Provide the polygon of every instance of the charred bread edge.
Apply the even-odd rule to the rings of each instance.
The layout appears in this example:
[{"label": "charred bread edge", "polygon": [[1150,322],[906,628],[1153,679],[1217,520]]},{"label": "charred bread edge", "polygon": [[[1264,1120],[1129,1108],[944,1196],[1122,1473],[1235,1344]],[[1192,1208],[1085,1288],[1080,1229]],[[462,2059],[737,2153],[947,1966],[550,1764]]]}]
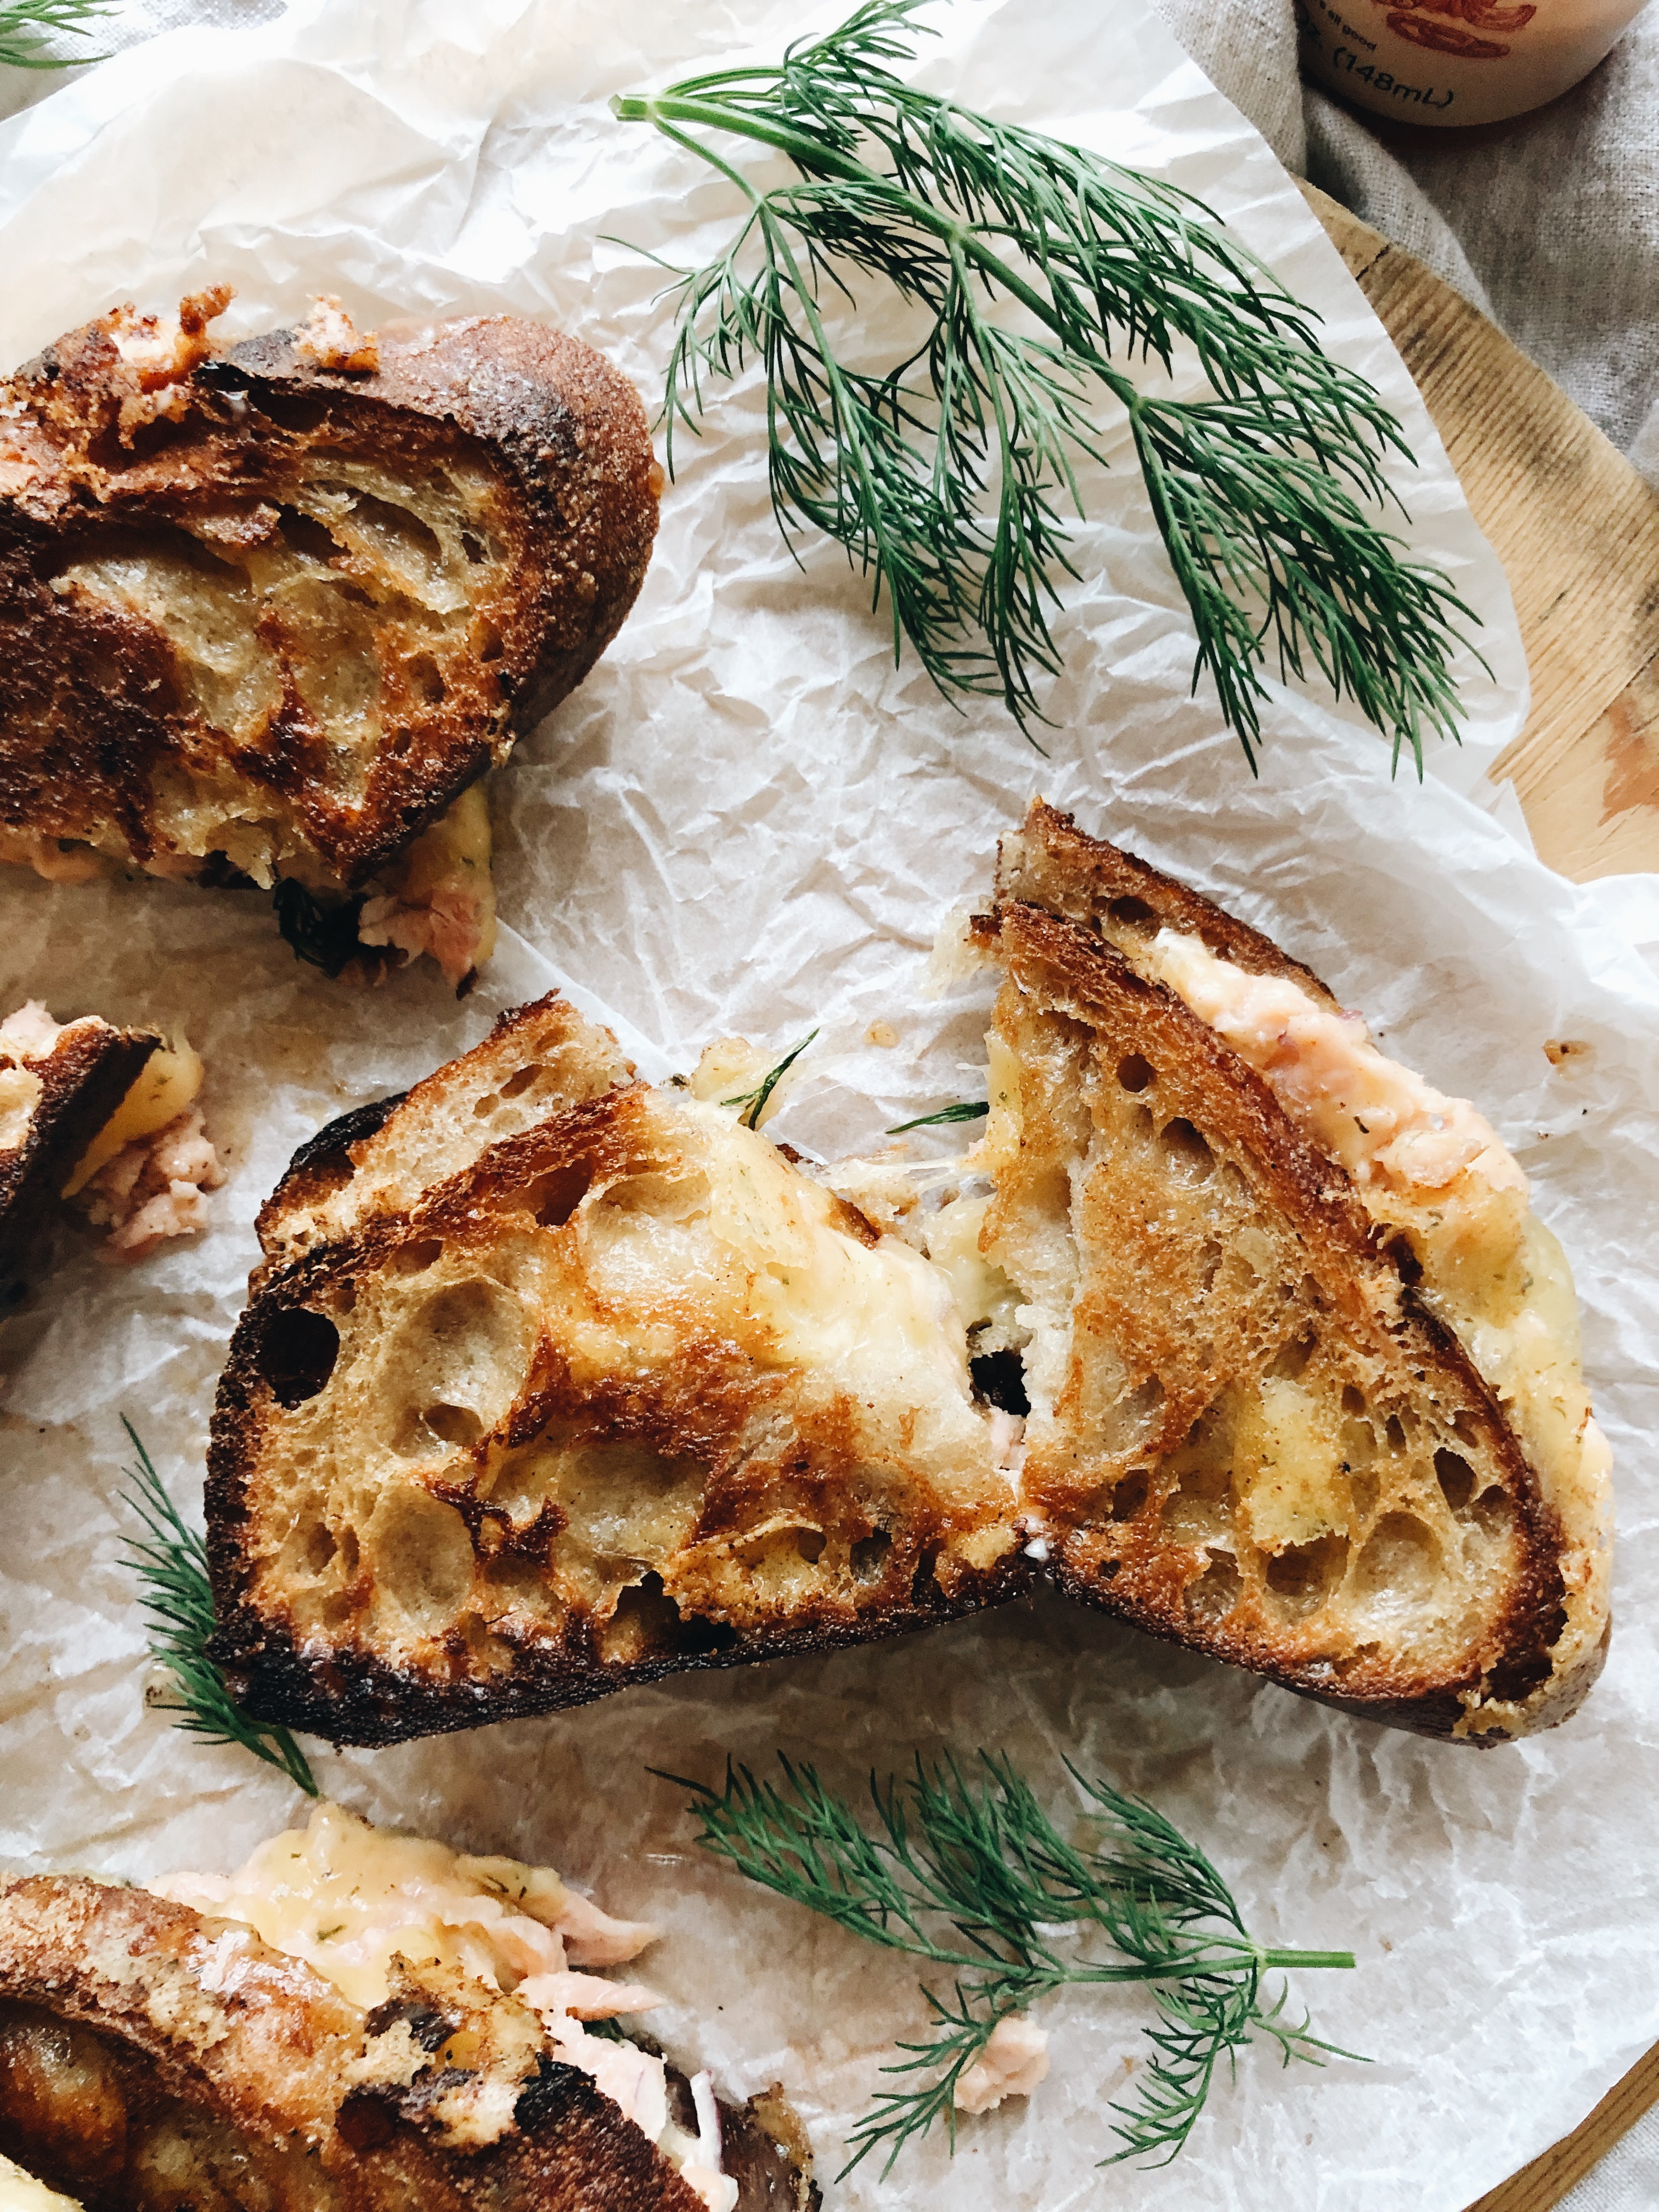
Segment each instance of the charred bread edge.
[{"label": "charred bread edge", "polygon": [[[325,370],[302,358],[298,330],[282,327],[246,339],[194,372],[211,388],[287,397],[337,395],[359,408],[416,415],[451,426],[474,443],[496,471],[508,477],[526,505],[532,527],[556,543],[574,568],[596,581],[592,606],[597,616],[575,647],[557,645],[550,633],[537,664],[520,678],[502,680],[508,694],[507,728],[519,732],[532,727],[581,683],[619,631],[643,581],[657,528],[657,496],[650,480],[655,465],[643,405],[629,380],[586,343],[525,318],[500,316],[441,322],[431,353],[410,354],[392,343],[383,349],[381,368],[367,375]],[[348,888],[356,889],[441,815],[491,764],[492,745],[482,739],[471,759],[447,779],[446,788],[353,868]],[[562,510],[549,464],[581,473],[597,510],[574,527]],[[419,374],[420,365],[449,359],[463,347],[477,357],[467,377],[435,389]],[[562,580],[549,575],[544,592],[544,611]],[[616,464],[625,457],[635,465],[624,483]]]},{"label": "charred bread edge", "polygon": [[[1031,802],[1020,837],[1036,836],[1049,856],[1062,856],[1071,869],[1088,880],[1092,915],[1133,902],[1146,908],[1156,925],[1200,938],[1212,952],[1252,973],[1282,975],[1302,985],[1325,1004],[1336,1004],[1334,994],[1314,970],[1287,955],[1276,943],[1189,887],[1123,848],[1079,830],[1073,817],[1038,798]],[[996,900],[1004,902],[1002,852],[1009,840],[1000,841]],[[1040,901],[1024,898],[1015,885],[1006,893],[1007,902],[1041,906]],[[1114,915],[1122,925],[1134,927],[1139,917],[1121,913]],[[1056,916],[1086,925],[1082,915],[1060,914]]]},{"label": "charred bread edge", "polygon": [[[39,2008],[118,2041],[152,2063],[166,2090],[279,2150],[296,2129],[316,2142],[319,2130],[283,2106],[286,2079],[271,2096],[224,2062],[250,2011],[246,2000],[208,1989],[195,1967],[212,1954],[204,1917],[190,1908],[85,1876],[0,1877],[0,1917],[21,1898],[48,1915],[56,1905],[79,1917],[82,1942],[114,1942],[134,1964],[131,1982],[116,1982],[66,1945],[64,1932],[41,1929],[40,1956],[32,1970],[21,1945],[0,1944],[0,1996]],[[515,2132],[482,2149],[458,2154],[430,2142],[402,2111],[397,2091],[362,2090],[339,2095],[321,2142],[328,2168],[347,2156],[359,2171],[381,2166],[392,2190],[450,2182],[436,2202],[491,2203],[497,2212],[526,2212],[545,2201],[545,2184],[561,2178],[592,2185],[611,2176],[622,2185],[611,2201],[620,2212],[702,2212],[701,2201],[641,2131],[581,2069],[543,2057],[514,2103]],[[368,2017],[313,1970],[282,1954],[267,1954],[283,1976],[283,2003],[299,1981],[298,2008],[319,2015],[323,2033],[361,2033]],[[222,2033],[197,2050],[186,2037],[158,2024],[144,1999],[169,1967],[181,1976]],[[262,2044],[262,2006],[251,2008],[249,2059],[279,2055]],[[200,1962],[185,1954],[193,1942],[205,1948]]]},{"label": "charred bread edge", "polygon": [[330,1121],[295,1150],[278,1184],[261,1206],[254,1225],[262,1243],[286,1206],[319,1201],[349,1183],[356,1169],[349,1153],[352,1146],[375,1135],[409,1094],[406,1091],[367,1103]]},{"label": "charred bread edge", "polygon": [[[1113,1598],[1112,1589],[1069,1571],[1061,1553],[1048,1568],[1052,1578],[1071,1595],[1128,1619],[1147,1632],[1249,1669],[1304,1695],[1430,1735],[1449,1735],[1464,1710],[1458,1693],[1485,1682],[1488,1696],[1521,1700],[1549,1679],[1549,1649],[1561,1632],[1561,1525],[1495,1395],[1474,1367],[1460,1339],[1425,1308],[1402,1276],[1399,1246],[1370,1220],[1346,1171],[1304,1138],[1263,1079],[1168,987],[1139,975],[1118,948],[1079,923],[1010,902],[994,917],[974,917],[982,943],[1000,936],[1005,921],[1026,938],[1085,1021],[1109,992],[1139,1000],[1189,1036],[1191,1054],[1235,1089],[1250,1105],[1259,1161],[1280,1205],[1312,1212],[1334,1243],[1346,1245],[1357,1269],[1382,1272],[1397,1284],[1401,1320],[1389,1331],[1403,1349],[1442,1370],[1486,1412],[1498,1457],[1509,1478],[1522,1532],[1523,1561],[1508,1605],[1494,1630],[1502,1654],[1489,1669],[1474,1668],[1418,1696],[1339,1697],[1292,1669],[1241,1658],[1224,1641],[1201,1630],[1157,1625]],[[1458,1741],[1490,1741],[1474,1733]]]},{"label": "charred bread edge", "polygon": [[58,1041],[52,1054],[26,1064],[42,1079],[42,1092],[23,1142],[0,1170],[0,1281],[16,1269],[32,1237],[92,1142],[116,1112],[161,1042],[155,1033],[117,1030],[101,1022],[97,1027]]}]

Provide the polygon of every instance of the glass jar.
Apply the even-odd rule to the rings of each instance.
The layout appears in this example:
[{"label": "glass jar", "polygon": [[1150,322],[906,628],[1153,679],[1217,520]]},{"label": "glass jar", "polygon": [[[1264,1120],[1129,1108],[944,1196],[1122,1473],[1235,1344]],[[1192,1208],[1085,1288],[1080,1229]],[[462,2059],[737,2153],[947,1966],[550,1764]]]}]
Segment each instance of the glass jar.
[{"label": "glass jar", "polygon": [[1346,101],[1410,124],[1446,126],[1498,122],[1540,106],[1569,89],[1600,62],[1644,6],[1645,0],[1296,0],[1304,72]]}]

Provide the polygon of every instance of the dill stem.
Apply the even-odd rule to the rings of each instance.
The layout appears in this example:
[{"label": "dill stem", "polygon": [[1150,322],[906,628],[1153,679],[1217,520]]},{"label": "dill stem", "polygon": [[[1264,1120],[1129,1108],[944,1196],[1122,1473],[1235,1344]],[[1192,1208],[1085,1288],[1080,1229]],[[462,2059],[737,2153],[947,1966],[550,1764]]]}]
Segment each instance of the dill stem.
[{"label": "dill stem", "polygon": [[609,105],[618,120],[650,122],[709,159],[709,151],[671,126],[679,123],[701,124],[737,134],[787,153],[805,171],[820,171],[868,190],[908,221],[934,235],[1022,304],[1070,351],[1076,354],[1134,416],[1145,404],[1137,386],[1091,348],[1085,351],[1076,332],[1030,283],[984,242],[980,234],[963,219],[945,215],[852,156],[829,147],[810,135],[716,102],[669,94],[655,96],[615,95]]}]

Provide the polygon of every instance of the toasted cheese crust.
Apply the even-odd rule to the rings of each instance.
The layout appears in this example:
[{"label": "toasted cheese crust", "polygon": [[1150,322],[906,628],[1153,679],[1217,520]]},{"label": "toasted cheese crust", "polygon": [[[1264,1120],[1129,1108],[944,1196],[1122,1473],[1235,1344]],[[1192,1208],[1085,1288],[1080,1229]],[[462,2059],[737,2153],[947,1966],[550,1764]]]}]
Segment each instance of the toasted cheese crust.
[{"label": "toasted cheese crust", "polygon": [[586,344],[528,322],[499,316],[401,327],[347,346],[337,315],[216,350],[205,330],[231,296],[223,287],[185,301],[171,329],[120,307],[64,337],[0,388],[0,636],[9,678],[0,712],[0,855],[59,876],[112,865],[211,880],[296,878],[315,891],[377,890],[379,943],[434,950],[453,967],[489,920],[458,875],[441,902],[386,878],[398,856],[534,721],[580,681],[618,629],[642,580],[656,522],[657,475],[642,408],[630,385]]}]

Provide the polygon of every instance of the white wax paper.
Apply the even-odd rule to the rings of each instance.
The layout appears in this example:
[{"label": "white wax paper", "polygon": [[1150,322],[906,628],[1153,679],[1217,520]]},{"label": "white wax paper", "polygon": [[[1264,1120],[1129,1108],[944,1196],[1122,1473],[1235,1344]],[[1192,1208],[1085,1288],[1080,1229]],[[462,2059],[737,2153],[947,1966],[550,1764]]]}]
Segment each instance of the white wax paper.
[{"label": "white wax paper", "polygon": [[[1246,2058],[1169,2171],[1097,2172],[1145,2012],[1133,1996],[1052,2002],[1054,2071],[1034,2099],[964,2126],[953,2166],[937,2142],[828,2191],[830,2207],[1342,2207],[1342,2212],[1455,2212],[1574,2124],[1659,2032],[1659,1869],[1654,1860],[1653,1419],[1659,985],[1641,947],[1659,939],[1651,879],[1576,889],[1540,867],[1480,775],[1523,715],[1526,679],[1506,589],[1383,333],[1266,147],[1180,55],[1141,0],[961,0],[923,63],[929,82],[1144,164],[1210,198],[1327,319],[1332,348],[1386,389],[1422,464],[1398,472],[1414,527],[1481,615],[1491,678],[1465,665],[1466,747],[1392,783],[1381,742],[1328,707],[1276,696],[1255,783],[1207,698],[1188,698],[1193,641],[1127,459],[1094,484],[1044,760],[987,703],[961,714],[936,698],[828,547],[783,553],[766,501],[756,381],[721,392],[706,439],[684,442],[645,592],[618,645],[494,785],[506,942],[484,984],[459,1007],[425,967],[364,997],[295,965],[261,899],[149,883],[56,889],[10,872],[0,887],[0,997],[185,1027],[210,1062],[206,1108],[232,1172],[207,1235],[125,1273],[102,1268],[69,1228],[29,1306],[0,1327],[2,1853],[31,1867],[227,1868],[301,1805],[242,1753],[198,1746],[144,1706],[144,1647],[113,1503],[128,1413],[192,1513],[216,1377],[255,1249],[252,1218],[290,1150],[330,1115],[406,1082],[480,1036],[496,1010],[568,975],[599,994],[653,1074],[731,1029],[782,1049],[819,1025],[781,1131],[827,1156],[977,1085],[986,993],[926,1000],[922,958],[942,913],[988,884],[994,843],[1035,789],[1218,896],[1316,967],[1433,1081],[1476,1097],[1516,1147],[1577,1270],[1596,1407],[1619,1454],[1618,1629],[1604,1680],[1565,1730],[1487,1754],[1376,1731],[1047,1597],[895,1645],[677,1680],[567,1715],[375,1754],[318,1754],[324,1786],[378,1819],[556,1863],[617,1911],[659,1919],[658,2033],[736,2095],[781,2078],[808,2120],[828,2178],[895,2039],[925,2025],[914,1972],[728,1876],[694,1850],[680,1794],[647,1768],[706,1776],[784,1747],[848,1784],[925,1752],[1002,1747],[1064,1808],[1063,1756],[1150,1796],[1212,1850],[1264,1941],[1355,1949],[1358,1971],[1298,1979],[1322,2033],[1373,2062],[1280,2073],[1266,2051]],[[313,289],[340,292],[356,314],[506,309],[547,315],[602,347],[655,399],[671,323],[653,274],[611,234],[688,263],[726,234],[734,193],[603,101],[828,24],[835,10],[749,0],[696,10],[656,0],[312,0],[255,32],[173,33],[87,75],[0,132],[0,360],[11,361],[123,297],[163,307],[186,285],[234,280],[235,328],[293,318]],[[1563,1036],[1593,1048],[1556,1072],[1542,1046]]]}]

